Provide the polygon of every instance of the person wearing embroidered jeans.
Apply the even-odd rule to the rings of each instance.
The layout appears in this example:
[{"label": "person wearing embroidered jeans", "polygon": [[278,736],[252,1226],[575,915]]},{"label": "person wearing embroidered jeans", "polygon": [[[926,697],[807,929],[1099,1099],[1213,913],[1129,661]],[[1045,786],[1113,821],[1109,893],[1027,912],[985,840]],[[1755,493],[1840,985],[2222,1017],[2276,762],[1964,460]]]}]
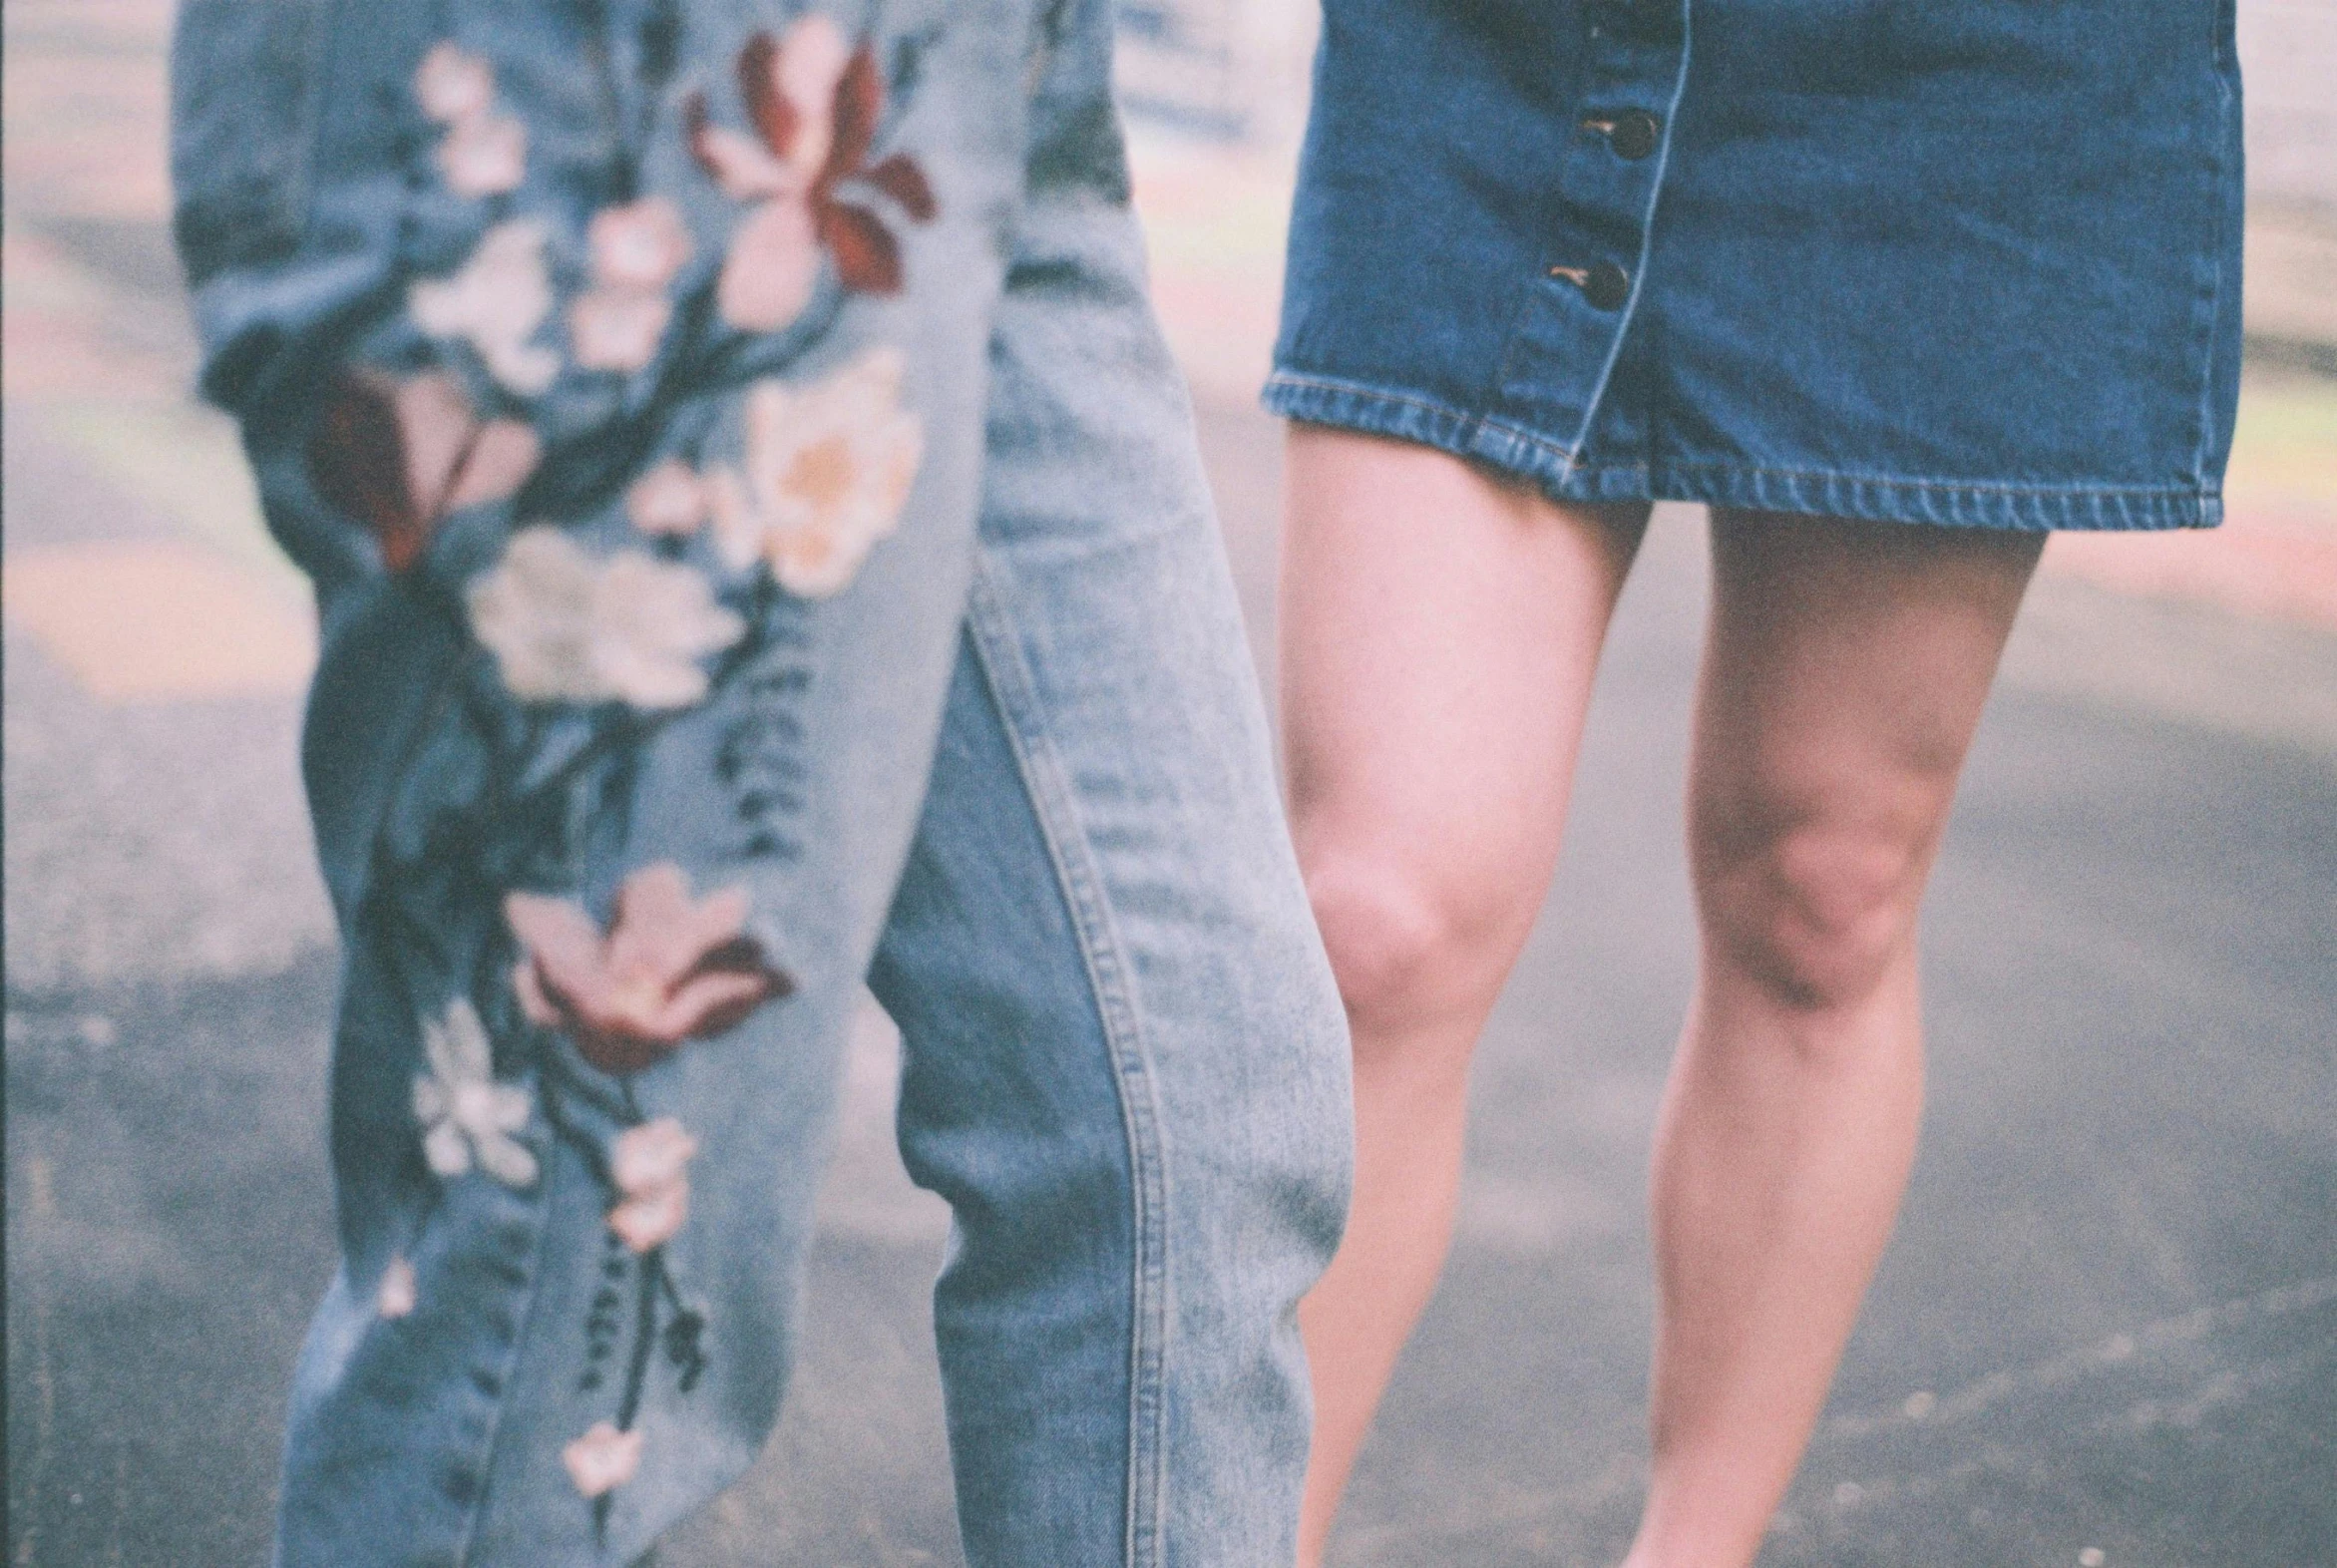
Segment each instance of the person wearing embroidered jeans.
[{"label": "person wearing embroidered jeans", "polygon": [[1320,1411],[1300,1560],[1314,1568],[1370,1417],[1448,1249],[1461,1175],[1468,1057],[1549,887],[1600,644],[1655,500],[1709,505],[1714,593],[1690,763],[1688,824],[1702,967],[1656,1128],[1653,1468],[1628,1568],[1744,1568],[1811,1433],[1910,1172],[1922,1093],[1916,913],[1994,670],[2047,531],[2199,528],[2218,522],[2239,367],[2240,101],[2229,0],[1927,5],[1887,0],[1584,0],[1457,6],[1426,0],[1327,0],[1269,408],[1292,419],[1282,620],[1285,739],[1300,856],[1356,1032],[1358,1157],[1355,1211],[1341,1254],[1303,1311]]},{"label": "person wearing embroidered jeans", "polygon": [[1148,312],[1108,79],[1108,13],[1095,0],[902,0],[830,10],[763,0],[188,1],[174,55],[178,223],[213,398],[239,416],[271,529],[316,585],[324,637],[302,745],[318,848],[346,943],[330,1128],[342,1257],[295,1373],[276,1552],[281,1566],[627,1563],[750,1463],[778,1408],[846,1026],[864,977],[903,1029],[902,1153],[955,1217],[935,1304],[965,1548],[974,1564],[1287,1565],[1310,1422],[1294,1307],[1337,1245],[1349,1176],[1348,1042],[1275,795],[1265,726],[1180,388]]}]

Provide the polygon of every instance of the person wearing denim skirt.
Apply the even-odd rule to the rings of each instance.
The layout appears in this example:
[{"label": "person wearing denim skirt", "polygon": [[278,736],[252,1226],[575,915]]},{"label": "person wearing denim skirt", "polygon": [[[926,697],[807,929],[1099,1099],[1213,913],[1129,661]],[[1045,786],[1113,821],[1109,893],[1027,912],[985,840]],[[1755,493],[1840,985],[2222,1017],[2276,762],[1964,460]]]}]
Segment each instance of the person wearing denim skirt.
[{"label": "person wearing denim skirt", "polygon": [[1357,1197],[1343,1251],[1302,1312],[1320,1410],[1301,1549],[1312,1568],[1375,1403],[1440,1267],[1454,1220],[1470,1049],[1547,891],[1597,654],[1653,502],[1707,503],[1715,584],[1687,801],[1702,969],[1660,1118],[1653,1188],[1658,1287],[1651,1481],[1630,1568],[1740,1568],[1752,1558],[1811,1430],[1910,1169],[1921,1090],[1916,909],[1994,668],[2047,531],[2213,527],[2237,394],[2242,177],[2231,0],[1327,0],[1268,408],[1292,420],[1281,635],[1288,776],[1302,865],[1356,1033]]},{"label": "person wearing denim skirt", "polygon": [[330,1116],[341,1260],[298,1360],[275,1550],[281,1565],[626,1564],[752,1461],[781,1401],[847,1025],[864,977],[903,1030],[902,1154],[955,1218],[934,1301],[966,1554],[973,1564],[1289,1565],[1311,1417],[1294,1309],[1337,1245],[1347,1195],[1349,1046],[1278,804],[1264,719],[1181,389],[1146,304],[1098,0],[188,0],[175,47],[177,216],[212,397],[239,417],[271,529],[315,583],[323,635],[302,749],[318,849],[345,943]]}]

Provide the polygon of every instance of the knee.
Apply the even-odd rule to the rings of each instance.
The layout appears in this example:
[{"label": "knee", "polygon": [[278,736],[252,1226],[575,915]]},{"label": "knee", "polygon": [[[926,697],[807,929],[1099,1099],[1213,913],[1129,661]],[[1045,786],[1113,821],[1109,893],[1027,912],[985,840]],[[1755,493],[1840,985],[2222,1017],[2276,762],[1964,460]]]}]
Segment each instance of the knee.
[{"label": "knee", "polygon": [[1489,1005],[1506,965],[1505,925],[1530,923],[1530,908],[1521,923],[1511,920],[1507,900],[1483,890],[1456,890],[1370,855],[1332,852],[1304,858],[1309,898],[1357,1040],[1359,1057],[1367,1056],[1375,1042],[1404,1036],[1440,1018]]},{"label": "knee", "polygon": [[1736,820],[1724,824],[1700,811],[1696,831],[1695,875],[1709,962],[1721,964],[1780,1004],[1798,1011],[1828,1011],[1854,1006],[1870,997],[1909,950],[1931,849],[1931,833],[1886,815],[1817,809],[1767,812],[1740,807]]}]

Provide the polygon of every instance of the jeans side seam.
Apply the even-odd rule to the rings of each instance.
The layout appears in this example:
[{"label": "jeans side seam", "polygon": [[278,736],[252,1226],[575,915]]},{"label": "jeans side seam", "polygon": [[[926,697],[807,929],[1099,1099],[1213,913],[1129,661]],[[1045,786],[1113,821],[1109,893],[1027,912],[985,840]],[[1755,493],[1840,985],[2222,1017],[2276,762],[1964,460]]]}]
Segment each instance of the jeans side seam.
[{"label": "jeans side seam", "polygon": [[540,1300],[546,1248],[550,1235],[551,1182],[555,1179],[554,1169],[544,1170],[536,1191],[529,1195],[529,1213],[534,1222],[528,1277],[513,1332],[500,1373],[500,1386],[490,1408],[485,1430],[475,1446],[478,1479],[476,1494],[464,1514],[453,1557],[456,1568],[468,1568],[480,1525],[493,1498],[492,1475],[516,1369],[524,1356]]},{"label": "jeans side seam", "polygon": [[1037,695],[1009,614],[977,550],[968,600],[967,626],[1067,905],[1110,1053],[1130,1159],[1133,1248],[1127,1511],[1124,1550],[1127,1568],[1157,1568],[1165,1507],[1167,1287],[1165,1159],[1148,1050],[1106,898],[1076,820],[1072,794],[1039,720]]}]

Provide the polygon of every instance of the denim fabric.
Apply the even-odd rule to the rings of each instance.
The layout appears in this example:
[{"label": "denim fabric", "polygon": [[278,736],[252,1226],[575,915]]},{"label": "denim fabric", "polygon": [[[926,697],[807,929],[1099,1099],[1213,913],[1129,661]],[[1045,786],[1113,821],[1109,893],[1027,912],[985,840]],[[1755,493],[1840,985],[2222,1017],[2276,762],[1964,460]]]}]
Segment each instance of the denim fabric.
[{"label": "denim fabric", "polygon": [[205,388],[240,416],[272,529],[316,580],[325,634],[303,745],[319,851],[347,942],[331,1114],[342,1260],[296,1373],[276,1558],[281,1565],[623,1564],[748,1465],[779,1407],[847,1016],[865,977],[903,1027],[903,1155],[955,1215],[935,1302],[967,1555],[976,1564],[1287,1565],[1310,1414],[1293,1309],[1337,1244],[1348,1172],[1346,1031],[1275,798],[1263,720],[1179,386],[1147,309],[1109,87],[1104,7],[908,0],[827,16],[754,0],[191,1],[178,40],[180,234],[206,348]]},{"label": "denim fabric", "polygon": [[2140,529],[2214,525],[2235,404],[2240,335],[2241,146],[2230,0],[2078,0],[1941,5],[1907,0],[1327,0],[1270,408],[1289,416],[1426,443],[1529,478],[1556,499],[1665,499],[1882,520],[2024,529]]}]

